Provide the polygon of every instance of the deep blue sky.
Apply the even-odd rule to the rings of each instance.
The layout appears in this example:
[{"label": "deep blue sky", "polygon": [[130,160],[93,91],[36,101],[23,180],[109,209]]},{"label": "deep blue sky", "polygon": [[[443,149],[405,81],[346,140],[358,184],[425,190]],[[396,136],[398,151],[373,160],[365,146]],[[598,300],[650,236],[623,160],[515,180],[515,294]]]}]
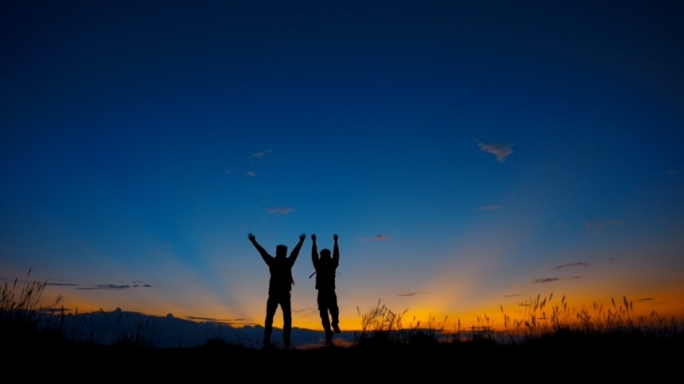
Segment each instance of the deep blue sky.
[{"label": "deep blue sky", "polygon": [[[672,302],[684,295],[684,33],[684,6],[678,2],[560,2],[259,2],[246,5],[221,2],[120,2],[105,4],[83,1],[64,4],[4,1],[0,13],[0,117],[0,278],[13,279],[33,267],[33,275],[59,285],[50,286],[80,308],[117,307],[151,313],[262,321],[269,271],[246,239],[251,231],[268,251],[281,243],[294,247],[299,233],[318,234],[322,247],[331,247],[334,232],[340,235],[341,260],[338,281],[341,311],[347,327],[357,326],[356,306],[369,307],[380,297],[394,308],[453,315],[512,305],[522,297],[555,291],[582,302],[629,295],[657,309],[684,312]],[[294,271],[295,326],[317,326],[308,237]]]}]

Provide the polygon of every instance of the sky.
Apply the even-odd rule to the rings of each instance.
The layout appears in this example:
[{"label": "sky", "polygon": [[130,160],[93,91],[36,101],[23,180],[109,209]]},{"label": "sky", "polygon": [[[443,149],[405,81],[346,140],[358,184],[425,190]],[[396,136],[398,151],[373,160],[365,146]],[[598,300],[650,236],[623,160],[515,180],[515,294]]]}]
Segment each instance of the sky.
[{"label": "sky", "polygon": [[[264,324],[269,269],[246,237],[250,232],[271,255],[279,243],[293,249],[301,233],[308,235],[293,270],[293,326],[320,328],[309,236],[316,233],[319,249],[333,247],[332,235],[339,234],[340,262],[336,279],[342,329],[358,329],[361,315],[381,301],[393,310],[423,319],[433,316],[466,323],[480,313],[513,312],[533,296],[554,294],[579,307],[627,297],[638,312],[684,317],[684,8],[681,2],[331,1],[179,2],[4,1],[0,7],[0,221],[0,284],[27,277],[47,282],[45,302],[62,295],[64,307],[81,312],[119,308],[155,315],[224,320],[233,324]],[[274,326],[283,325],[279,309]]]}]

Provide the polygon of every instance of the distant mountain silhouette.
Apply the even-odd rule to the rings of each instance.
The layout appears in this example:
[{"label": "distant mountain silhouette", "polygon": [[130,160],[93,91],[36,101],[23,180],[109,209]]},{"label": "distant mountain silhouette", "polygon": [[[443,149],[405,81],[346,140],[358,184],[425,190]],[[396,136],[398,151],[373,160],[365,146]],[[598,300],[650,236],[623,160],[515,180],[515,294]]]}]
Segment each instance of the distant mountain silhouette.
[{"label": "distant mountain silhouette", "polygon": [[[128,343],[159,348],[192,347],[205,344],[209,340],[222,340],[228,343],[241,344],[248,347],[260,347],[264,332],[264,328],[260,325],[248,325],[241,328],[236,328],[227,324],[212,322],[197,322],[175,317],[171,314],[164,316],[154,316],[133,312],[123,311],[118,307],[115,311],[106,312],[102,311],[75,315],[65,315],[64,329],[67,337],[78,340],[89,341],[107,345]],[[293,345],[297,347],[324,345],[325,336],[324,332],[293,327],[291,336]],[[353,338],[353,332],[344,332],[337,338],[343,342],[350,342]],[[282,329],[274,328],[273,333],[274,340],[280,340],[282,336]]]}]

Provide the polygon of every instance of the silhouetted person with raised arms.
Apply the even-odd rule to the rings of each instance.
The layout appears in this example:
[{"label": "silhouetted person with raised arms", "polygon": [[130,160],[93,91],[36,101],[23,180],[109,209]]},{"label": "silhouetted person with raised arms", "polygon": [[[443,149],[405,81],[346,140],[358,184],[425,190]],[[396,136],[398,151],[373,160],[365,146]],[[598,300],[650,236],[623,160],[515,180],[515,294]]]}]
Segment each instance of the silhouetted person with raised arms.
[{"label": "silhouetted person with raised arms", "polygon": [[[332,345],[332,340],[334,333],[340,333],[339,324],[339,312],[335,290],[335,275],[339,262],[338,235],[334,234],[334,250],[331,258],[330,250],[326,249],[321,250],[320,257],[317,251],[316,236],[314,233],[311,237],[313,242],[312,249],[312,259],[314,267],[316,271],[316,288],[318,291],[317,303],[323,327],[326,334],[326,345]],[[329,311],[332,318],[332,325],[328,314]],[[334,332],[331,329],[331,324]]]},{"label": "silhouetted person with raised arms", "polygon": [[270,338],[272,331],[273,319],[278,305],[280,305],[283,313],[283,341],[286,348],[291,345],[290,337],[292,320],[291,317],[291,307],[290,294],[291,288],[294,283],[292,276],[291,269],[295,262],[305,239],[305,234],[301,234],[299,238],[299,242],[291,253],[287,258],[287,246],[279,244],[276,248],[276,256],[272,257],[258,244],[254,235],[250,233],[248,238],[259,252],[263,259],[269,267],[271,277],[269,283],[269,295],[267,303],[264,338],[264,347],[270,346]]}]

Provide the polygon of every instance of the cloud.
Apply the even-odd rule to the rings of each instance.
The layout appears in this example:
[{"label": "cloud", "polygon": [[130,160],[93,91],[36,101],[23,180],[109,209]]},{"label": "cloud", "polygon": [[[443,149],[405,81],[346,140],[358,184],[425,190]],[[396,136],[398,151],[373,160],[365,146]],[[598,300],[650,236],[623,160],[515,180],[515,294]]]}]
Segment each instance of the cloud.
[{"label": "cloud", "polygon": [[520,294],[507,294],[509,295],[504,295],[504,297],[514,297],[522,295]]},{"label": "cloud", "polygon": [[652,301],[656,299],[652,297],[647,297],[649,298],[644,298],[635,300],[635,301],[640,302]]},{"label": "cloud", "polygon": [[[153,287],[153,285],[147,284],[141,284],[142,282],[130,285],[128,284],[97,284],[93,285],[77,284],[72,284],[72,286],[78,286],[77,290],[125,290],[135,288],[146,288]],[[65,284],[54,284],[57,285],[67,285]]]},{"label": "cloud", "polygon": [[378,234],[371,239],[374,241],[388,241],[390,240],[392,236],[388,235],[386,235]]},{"label": "cloud", "polygon": [[553,225],[560,227],[566,228],[568,227],[566,223],[561,222],[557,222]]},{"label": "cloud", "polygon": [[227,169],[223,171],[225,172],[223,173],[227,174],[231,174],[232,172],[232,170]]},{"label": "cloud", "polygon": [[607,260],[611,261],[620,261],[624,259],[624,254],[616,257],[612,257]]},{"label": "cloud", "polygon": [[260,159],[264,158],[265,155],[272,152],[269,148],[265,150],[253,153],[251,156],[252,158],[256,159]]},{"label": "cloud", "polygon": [[503,209],[502,208],[500,205],[489,205],[487,206],[483,206],[475,209],[475,211],[491,211]]},{"label": "cloud", "polygon": [[103,285],[105,284],[101,284],[93,286],[77,288],[75,289],[82,290],[123,290],[131,288],[131,286],[129,285],[121,285],[109,284]]},{"label": "cloud", "polygon": [[78,284],[70,283],[57,283],[47,282],[46,285],[51,286],[78,286]]},{"label": "cloud", "polygon": [[294,209],[288,206],[279,208],[272,207],[268,208],[268,212],[273,214],[280,215],[286,215],[293,211]]},{"label": "cloud", "polygon": [[556,266],[552,269],[558,269],[570,267],[585,267],[589,266],[589,263],[581,262],[577,262],[575,263],[571,263],[559,265]]},{"label": "cloud", "polygon": [[584,223],[584,227],[592,233],[597,233],[603,230],[604,228],[614,226],[625,226],[626,222],[623,220],[609,220],[605,222],[603,219],[597,219],[593,221],[588,221]]},{"label": "cloud", "polygon": [[544,278],[536,279],[532,280],[532,283],[536,284],[540,284],[547,283],[560,280],[559,278],[554,277],[552,278]]},{"label": "cloud", "polygon": [[379,234],[371,238],[361,238],[358,240],[362,242],[369,241],[388,241],[390,240],[392,236],[388,235],[385,235]]},{"label": "cloud", "polygon": [[674,177],[679,176],[679,172],[674,170],[671,170],[667,171],[667,176],[672,177]]},{"label": "cloud", "polygon": [[417,292],[406,292],[397,294],[397,296],[404,297],[410,297],[415,296],[421,294],[429,294],[429,292],[421,292],[415,291]]},{"label": "cloud", "polygon": [[513,153],[511,144],[484,144],[478,141],[478,145],[482,152],[483,151],[492,154],[496,156],[498,162],[503,163],[507,157]]},{"label": "cloud", "polygon": [[245,175],[249,177],[255,177],[256,175],[254,171],[247,171],[249,172],[245,172]]}]

